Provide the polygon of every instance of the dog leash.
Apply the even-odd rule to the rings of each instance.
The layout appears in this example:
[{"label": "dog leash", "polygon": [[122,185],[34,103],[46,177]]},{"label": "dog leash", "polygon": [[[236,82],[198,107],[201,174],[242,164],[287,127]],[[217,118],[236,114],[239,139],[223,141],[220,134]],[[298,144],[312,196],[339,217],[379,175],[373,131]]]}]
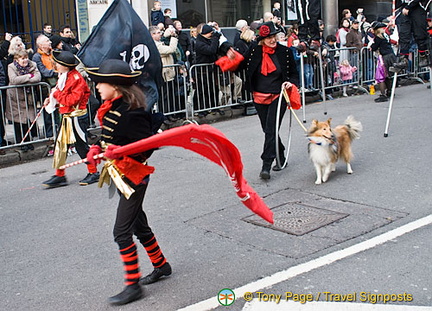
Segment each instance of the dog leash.
[{"label": "dog leash", "polygon": [[290,109],[294,116],[297,121],[304,131],[307,132],[307,130],[298,117],[295,112],[290,103],[290,101],[289,97],[285,88],[283,88],[281,92],[283,95],[288,105],[288,109]]}]

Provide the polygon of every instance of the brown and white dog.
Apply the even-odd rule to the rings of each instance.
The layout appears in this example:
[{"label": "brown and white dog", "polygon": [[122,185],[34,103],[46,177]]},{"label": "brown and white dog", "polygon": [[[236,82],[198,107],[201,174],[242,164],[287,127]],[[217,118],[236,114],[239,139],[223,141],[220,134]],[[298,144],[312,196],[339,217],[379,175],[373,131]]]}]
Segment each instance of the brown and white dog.
[{"label": "brown and white dog", "polygon": [[359,132],[362,131],[362,125],[359,121],[355,120],[353,116],[348,116],[343,125],[340,125],[333,129],[331,127],[331,118],[324,122],[318,122],[317,120],[313,120],[307,135],[309,142],[308,148],[309,156],[315,167],[317,178],[314,184],[320,184],[327,181],[331,171],[335,171],[337,159],[338,160],[340,156],[347,164],[347,173],[349,174],[353,173],[350,163],[353,157],[351,146],[351,141],[360,137]]}]

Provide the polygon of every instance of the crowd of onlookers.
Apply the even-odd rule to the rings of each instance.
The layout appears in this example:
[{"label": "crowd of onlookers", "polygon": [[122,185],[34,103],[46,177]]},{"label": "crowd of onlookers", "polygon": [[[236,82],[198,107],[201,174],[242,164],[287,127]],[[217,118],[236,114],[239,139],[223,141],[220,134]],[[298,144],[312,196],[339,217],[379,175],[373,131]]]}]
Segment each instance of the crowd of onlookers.
[{"label": "crowd of onlookers", "polygon": [[[184,31],[182,21],[171,17],[172,10],[168,8],[162,9],[160,1],[155,1],[151,11],[149,31],[161,56],[162,63],[165,67],[162,72],[164,90],[160,95],[158,109],[164,113],[185,109],[184,84],[192,85],[196,91],[193,100],[195,110],[199,111],[199,116],[205,116],[210,110],[224,114],[223,110],[216,107],[229,104],[243,104],[244,81],[238,68],[228,70],[217,70],[209,69],[197,71],[189,78],[188,71],[192,65],[212,64],[224,57],[234,59],[237,55],[246,56],[252,47],[256,45],[257,32],[262,23],[272,21],[278,31],[277,42],[288,47],[292,50],[299,74],[300,90],[306,93],[311,92],[317,93],[322,84],[317,84],[316,74],[319,63],[323,65],[325,93],[320,95],[333,100],[334,90],[340,90],[343,97],[349,96],[348,87],[355,87],[359,80],[358,65],[362,66],[371,89],[377,85],[382,94],[374,100],[378,102],[388,101],[391,84],[391,75],[402,66],[397,57],[398,31],[394,14],[371,22],[367,20],[366,13],[362,8],[358,8],[354,17],[348,9],[343,10],[340,20],[340,26],[335,33],[324,36],[327,32],[325,21],[318,20],[320,38],[307,45],[299,38],[299,24],[284,25],[281,18],[280,3],[275,1],[272,12],[264,12],[262,19],[249,23],[243,19],[237,20],[235,38],[228,41],[217,22],[213,21],[203,23]],[[57,75],[51,53],[53,49],[65,50],[76,54],[81,46],[69,25],[62,25],[58,30],[58,34],[53,34],[52,24],[45,24],[41,33],[36,40],[37,51],[27,50],[21,38],[7,33],[0,47],[0,86],[11,85],[20,85],[42,81],[53,87],[57,84]],[[0,114],[0,143],[4,143],[3,139],[5,133],[3,116],[14,125],[16,142],[20,142],[35,117],[34,112],[24,107],[33,94],[23,88],[16,92],[2,92],[3,113]],[[53,118],[44,111],[46,137],[53,137]],[[360,54],[365,49],[376,52],[376,55],[360,62]],[[172,106],[180,95],[183,101],[175,110]],[[183,114],[169,114],[169,122]],[[431,15],[427,19],[430,34],[432,30]],[[5,101],[7,95],[11,101]],[[27,113],[18,113],[19,109]]]}]

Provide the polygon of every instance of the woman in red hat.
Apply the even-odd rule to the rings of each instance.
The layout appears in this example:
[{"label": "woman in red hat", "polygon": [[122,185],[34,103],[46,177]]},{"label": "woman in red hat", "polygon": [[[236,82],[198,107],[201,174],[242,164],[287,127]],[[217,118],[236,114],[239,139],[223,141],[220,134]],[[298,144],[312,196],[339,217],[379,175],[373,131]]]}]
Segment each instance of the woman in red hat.
[{"label": "woman in red hat", "polygon": [[[113,181],[120,193],[120,199],[117,210],[117,214],[113,232],[115,241],[118,245],[121,258],[124,265],[124,290],[117,295],[109,298],[109,303],[117,305],[123,305],[142,298],[143,292],[140,284],[151,284],[163,277],[171,274],[171,267],[164,256],[152,231],[148,224],[147,217],[142,207],[144,198],[149,181],[149,175],[152,171],[152,167],[147,166],[147,160],[153,151],[136,154],[116,160],[111,147],[122,146],[152,136],[161,124],[155,124],[150,113],[145,111],[146,106],[144,94],[135,82],[141,74],[140,70],[131,72],[129,65],[125,61],[109,59],[102,62],[99,68],[86,68],[91,79],[97,84],[96,88],[104,102],[98,110],[97,116],[102,126],[101,140],[90,148],[87,158],[90,162],[95,163],[94,156],[104,151],[107,160],[101,173],[100,183]],[[141,275],[139,265],[137,248],[133,238],[134,234],[145,249],[154,267],[153,272],[140,280]],[[119,173],[122,177],[116,176],[115,172]],[[126,165],[130,170],[125,170]]]},{"label": "woman in red hat", "polygon": [[[270,179],[270,171],[272,164],[276,157],[276,119],[279,95],[282,87],[291,88],[292,84],[298,85],[299,76],[293,54],[291,49],[278,43],[276,39],[276,34],[280,31],[275,27],[273,22],[266,22],[260,26],[259,30],[258,45],[251,50],[249,56],[244,57],[247,61],[247,71],[246,88],[252,92],[254,104],[258,114],[265,137],[263,150],[261,157],[263,162],[260,174],[260,178],[266,180]],[[279,151],[283,154],[279,155],[282,162],[286,162],[283,155],[285,149],[279,137]],[[280,113],[282,119],[287,107],[283,104]],[[281,169],[277,164],[273,169],[277,171]]]}]

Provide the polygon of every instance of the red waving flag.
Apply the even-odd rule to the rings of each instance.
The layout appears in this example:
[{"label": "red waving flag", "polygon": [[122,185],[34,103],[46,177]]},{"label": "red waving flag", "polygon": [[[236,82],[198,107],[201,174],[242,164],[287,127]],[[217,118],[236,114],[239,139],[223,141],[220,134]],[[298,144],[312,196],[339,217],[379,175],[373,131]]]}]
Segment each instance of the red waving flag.
[{"label": "red waving flag", "polygon": [[236,146],[226,138],[224,134],[215,128],[209,125],[199,125],[192,124],[174,128],[130,144],[113,149],[113,153],[118,156],[125,156],[164,146],[178,146],[190,150],[199,154],[219,165],[225,170],[233,185],[238,196],[244,205],[252,211],[267,221],[273,224],[273,213],[268,207],[262,199],[247,182],[243,176],[243,166],[240,153]]}]

